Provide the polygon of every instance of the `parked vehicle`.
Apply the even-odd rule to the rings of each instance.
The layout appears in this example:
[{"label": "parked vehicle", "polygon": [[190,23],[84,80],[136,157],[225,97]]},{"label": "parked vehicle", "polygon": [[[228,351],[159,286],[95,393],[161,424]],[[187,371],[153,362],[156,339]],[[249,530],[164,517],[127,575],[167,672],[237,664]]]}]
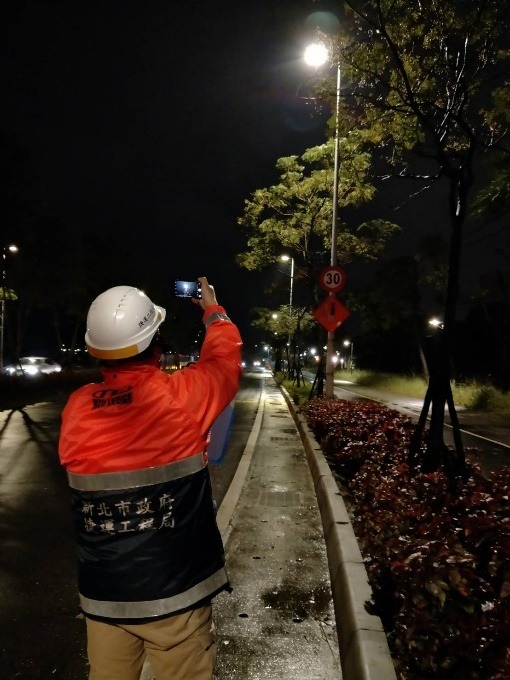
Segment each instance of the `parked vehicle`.
[{"label": "parked vehicle", "polygon": [[17,361],[3,368],[3,373],[10,376],[27,376],[31,377],[40,375],[60,372],[62,370],[62,366],[51,358],[36,356],[29,356],[25,357],[22,357]]}]

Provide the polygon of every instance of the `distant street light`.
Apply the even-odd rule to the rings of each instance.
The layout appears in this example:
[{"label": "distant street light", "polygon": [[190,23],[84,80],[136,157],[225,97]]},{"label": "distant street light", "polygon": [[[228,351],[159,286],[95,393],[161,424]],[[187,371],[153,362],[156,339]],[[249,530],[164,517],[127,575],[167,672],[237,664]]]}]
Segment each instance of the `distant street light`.
[{"label": "distant street light", "polygon": [[429,325],[430,325],[436,328],[440,328],[440,329],[444,328],[444,322],[437,318],[432,318],[428,320]]},{"label": "distant street light", "polygon": [[7,293],[6,286],[6,262],[7,252],[15,253],[18,252],[18,247],[12,244],[8,246],[3,246],[2,253],[2,291],[0,327],[0,369],[2,369],[4,365],[4,330],[6,314],[6,305],[5,307]]},{"label": "distant street light", "polygon": [[345,347],[351,346],[350,347],[350,356],[349,363],[350,371],[352,374],[353,368],[353,342],[346,339],[343,343]]},{"label": "distant street light", "polygon": [[[331,257],[330,262],[331,266],[337,266],[337,236],[338,214],[338,183],[339,161],[339,120],[341,77],[340,63],[338,60],[337,64],[336,93],[335,128],[334,161],[333,194],[331,237]],[[326,355],[326,382],[325,397],[334,397],[334,378],[335,364],[332,358],[335,356],[334,331],[329,331],[328,335]],[[322,44],[316,43],[308,46],[304,53],[305,62],[309,65],[317,68],[324,64],[328,60],[329,56],[328,49]]]}]

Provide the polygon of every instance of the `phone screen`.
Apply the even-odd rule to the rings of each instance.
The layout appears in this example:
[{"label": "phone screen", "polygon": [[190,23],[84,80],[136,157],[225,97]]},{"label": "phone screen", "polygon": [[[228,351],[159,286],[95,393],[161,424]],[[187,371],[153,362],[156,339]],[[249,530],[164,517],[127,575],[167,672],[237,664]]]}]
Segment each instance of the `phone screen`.
[{"label": "phone screen", "polygon": [[191,281],[175,280],[175,296],[183,298],[192,298],[201,299],[201,284],[196,281]]}]

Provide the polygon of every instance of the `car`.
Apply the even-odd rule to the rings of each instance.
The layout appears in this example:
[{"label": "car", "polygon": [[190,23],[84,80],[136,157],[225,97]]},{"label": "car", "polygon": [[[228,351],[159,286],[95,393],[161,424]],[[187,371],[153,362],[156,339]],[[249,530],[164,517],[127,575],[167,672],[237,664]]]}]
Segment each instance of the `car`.
[{"label": "car", "polygon": [[62,366],[51,358],[39,356],[25,356],[27,357],[22,357],[17,361],[3,368],[4,374],[12,376],[37,376],[41,375],[61,372]]},{"label": "car", "polygon": [[262,362],[257,360],[253,361],[252,366],[247,369],[248,370],[252,372],[259,373],[266,373],[266,368]]}]

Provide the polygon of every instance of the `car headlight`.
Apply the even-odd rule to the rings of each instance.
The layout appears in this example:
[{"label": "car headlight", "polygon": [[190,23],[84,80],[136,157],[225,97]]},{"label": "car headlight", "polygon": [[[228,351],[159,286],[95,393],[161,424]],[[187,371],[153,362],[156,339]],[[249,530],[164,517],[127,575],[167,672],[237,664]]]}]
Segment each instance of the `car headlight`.
[{"label": "car headlight", "polygon": [[29,375],[34,376],[32,375],[37,375],[39,372],[39,368],[35,366],[24,366],[23,369],[24,372]]}]

